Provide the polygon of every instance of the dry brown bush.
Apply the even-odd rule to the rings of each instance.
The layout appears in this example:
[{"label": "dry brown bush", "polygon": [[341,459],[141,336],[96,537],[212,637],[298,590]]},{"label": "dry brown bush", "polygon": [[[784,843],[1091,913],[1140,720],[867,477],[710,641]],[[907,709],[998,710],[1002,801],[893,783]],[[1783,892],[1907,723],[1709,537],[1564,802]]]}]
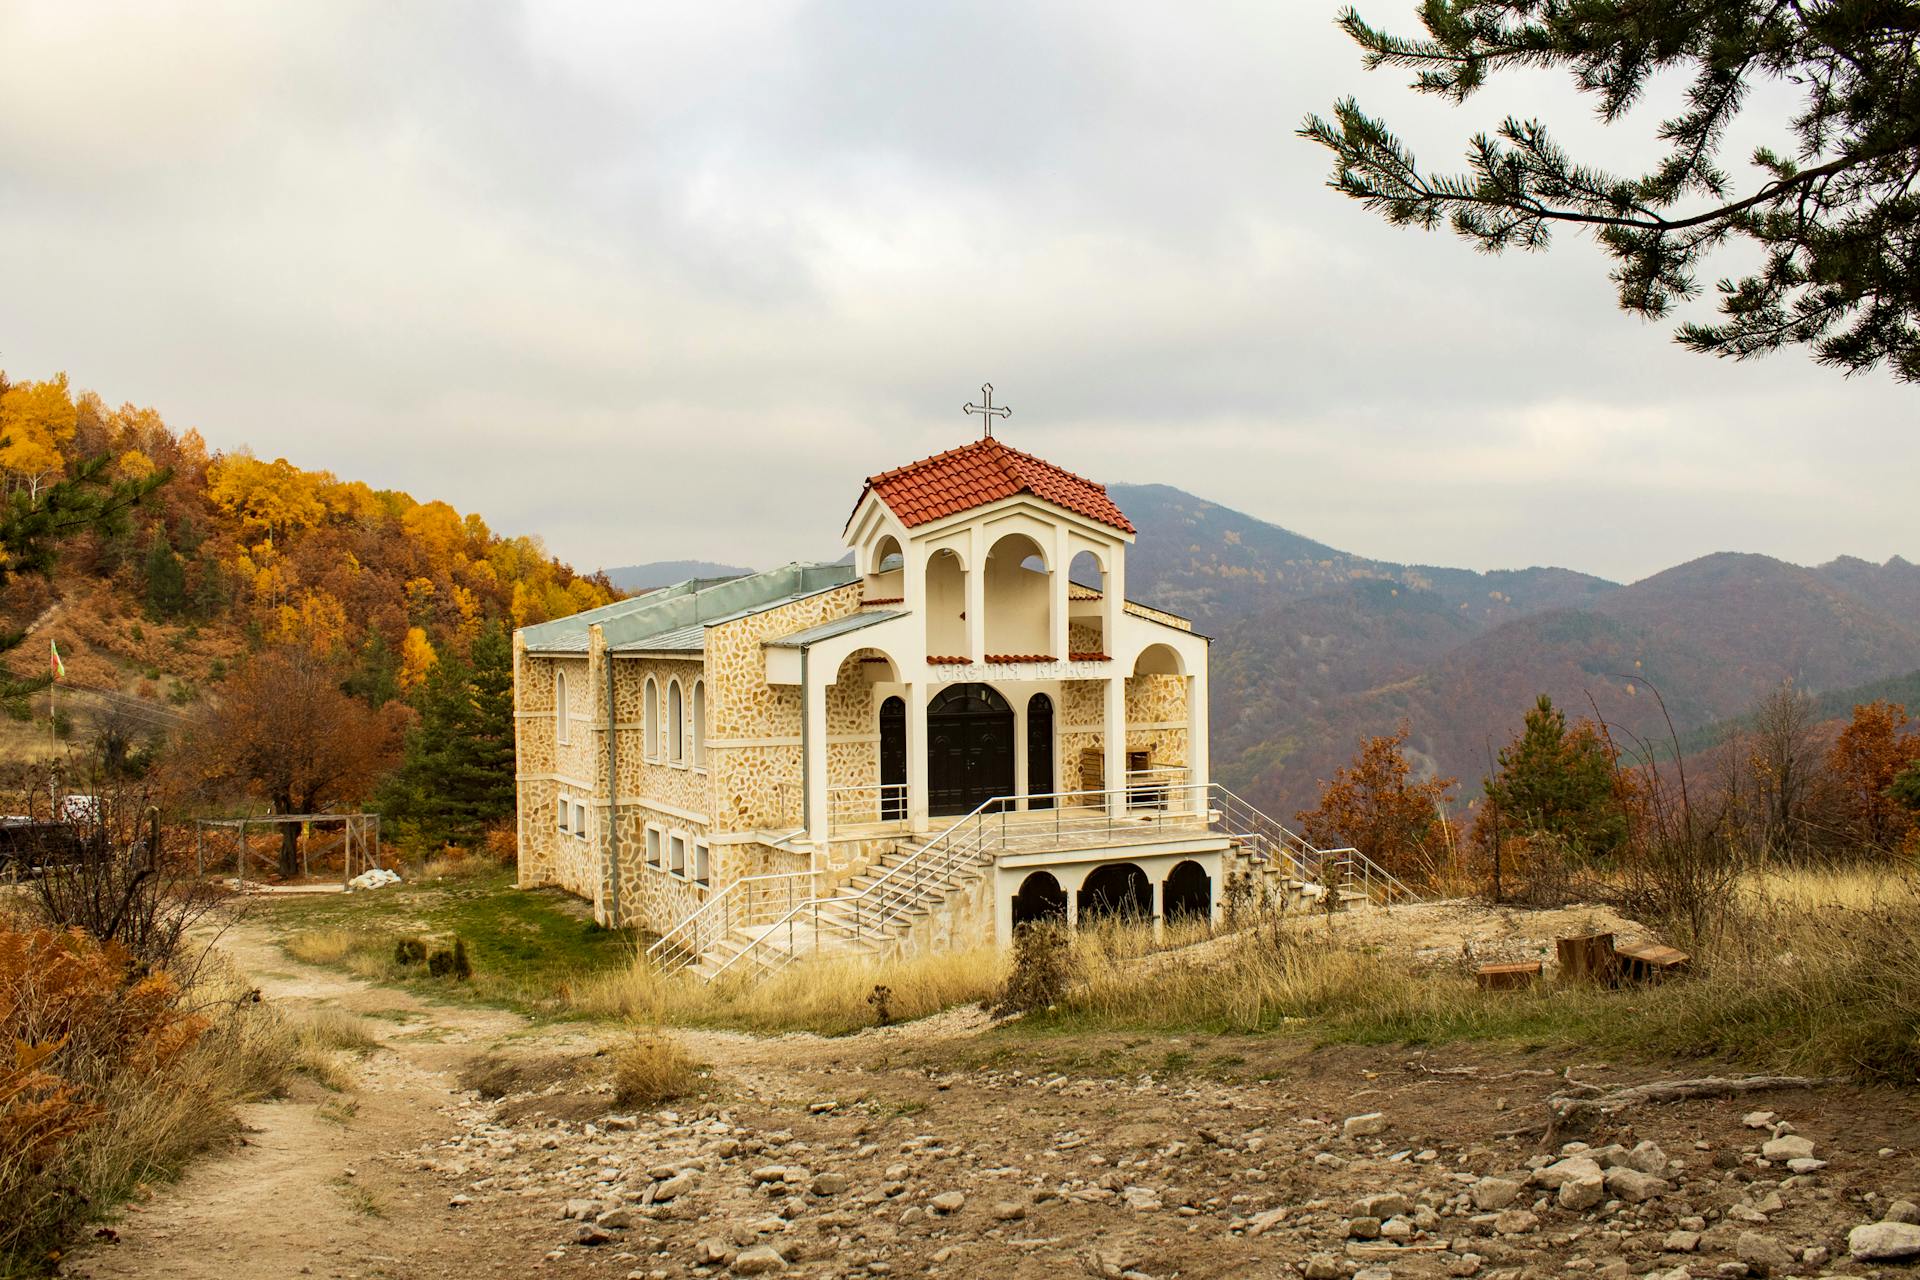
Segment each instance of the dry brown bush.
[{"label": "dry brown bush", "polygon": [[699,1087],[704,1068],[675,1041],[659,1033],[641,1033],[612,1052],[615,1101],[621,1107],[655,1106],[690,1094]]}]

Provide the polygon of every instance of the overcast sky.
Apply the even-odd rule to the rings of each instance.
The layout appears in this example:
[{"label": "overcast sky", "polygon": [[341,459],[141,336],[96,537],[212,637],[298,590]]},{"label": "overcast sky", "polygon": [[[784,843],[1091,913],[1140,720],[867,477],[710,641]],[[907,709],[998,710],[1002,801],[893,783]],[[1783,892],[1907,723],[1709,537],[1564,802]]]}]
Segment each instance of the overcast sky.
[{"label": "overcast sky", "polygon": [[[109,400],[145,403],[209,439],[479,511],[501,532],[534,532],[580,568],[689,556],[757,565],[832,554],[861,477],[977,436],[959,406],[988,378],[1014,410],[1008,441],[1105,481],[1167,482],[1363,555],[1483,568],[1555,563],[1628,580],[1716,549],[1759,551],[1810,564],[1841,554],[1920,557],[1918,392],[1879,373],[1847,380],[1796,353],[1736,366],[1680,351],[1669,331],[1620,314],[1599,253],[1571,234],[1547,254],[1486,258],[1453,237],[1393,229],[1325,188],[1325,153],[1292,135],[1304,115],[1351,91],[1392,121],[1427,163],[1455,168],[1466,137],[1511,109],[1538,113],[1601,161],[1644,153],[1660,104],[1605,133],[1563,81],[1528,77],[1459,109],[1409,93],[1397,72],[1365,73],[1328,0],[1245,3],[793,3],[130,3],[0,0],[0,365],[16,378],[68,373]],[[1364,14],[1413,31],[1413,0],[1365,0]],[[1737,152],[1777,133],[1760,119],[1736,137]]]}]

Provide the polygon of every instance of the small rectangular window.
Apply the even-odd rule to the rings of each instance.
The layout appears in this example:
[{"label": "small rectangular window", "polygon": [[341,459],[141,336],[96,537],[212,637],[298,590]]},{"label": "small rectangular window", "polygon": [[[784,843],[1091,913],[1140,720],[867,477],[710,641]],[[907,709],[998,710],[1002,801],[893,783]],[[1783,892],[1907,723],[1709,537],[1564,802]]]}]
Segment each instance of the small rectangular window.
[{"label": "small rectangular window", "polygon": [[573,807],[574,835],[584,840],[587,836],[586,823],[586,809],[584,805],[576,803]]},{"label": "small rectangular window", "polygon": [[708,844],[697,841],[694,845],[694,880],[703,887],[709,883],[710,865],[710,856]]},{"label": "small rectangular window", "polygon": [[686,873],[686,841],[684,837],[676,834],[670,838],[670,862],[669,869],[672,874],[684,877]]},{"label": "small rectangular window", "polygon": [[563,832],[568,830],[569,802],[563,797],[556,800],[556,818],[557,828]]},{"label": "small rectangular window", "polygon": [[658,867],[661,863],[662,848],[661,831],[656,827],[650,826],[646,828],[645,841],[645,860],[648,865]]}]

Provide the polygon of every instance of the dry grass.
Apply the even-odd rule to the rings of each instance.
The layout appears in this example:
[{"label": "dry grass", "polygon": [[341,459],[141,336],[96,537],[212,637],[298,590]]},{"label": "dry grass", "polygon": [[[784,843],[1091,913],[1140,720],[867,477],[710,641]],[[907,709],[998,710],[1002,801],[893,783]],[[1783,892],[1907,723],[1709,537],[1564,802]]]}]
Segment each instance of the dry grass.
[{"label": "dry grass", "polygon": [[350,1090],[356,1083],[355,1062],[379,1048],[379,1042],[369,1031],[364,1021],[339,1009],[315,1008],[304,1013],[294,1020],[294,1042],[290,1066],[296,1071],[337,1092]]},{"label": "dry grass", "polygon": [[687,1096],[699,1089],[705,1068],[672,1039],[657,1034],[641,1033],[612,1052],[612,1079],[616,1104],[622,1107],[653,1107]]},{"label": "dry grass", "polygon": [[762,983],[728,977],[709,985],[688,973],[659,973],[642,959],[627,971],[605,975],[582,984],[574,995],[574,1009],[594,1016],[617,1017],[650,1024],[735,1027],[764,1033],[804,1030],[841,1035],[876,1023],[875,1008],[869,1001],[877,985],[890,988],[889,1006],[893,1021],[917,1019],[949,1007],[991,999],[1000,985],[1003,965],[997,950],[985,948],[880,961],[835,960],[797,965]]},{"label": "dry grass", "polygon": [[1026,1020],[1034,1028],[1058,1030],[1108,1029],[1255,1032],[1294,1027],[1325,1039],[1377,1042],[1499,1039],[1644,1051],[1741,1063],[1755,1068],[1911,1082],[1920,1074],[1920,897],[1911,878],[1870,870],[1779,873],[1746,882],[1712,935],[1696,949],[1692,975],[1653,988],[1617,991],[1549,986],[1527,994],[1482,994],[1464,972],[1428,969],[1307,937],[1289,922],[1248,930],[1182,964],[1174,956],[1144,962],[1117,956],[1111,948],[1084,946],[1078,956],[1085,981],[1053,1009]]},{"label": "dry grass", "polygon": [[29,1183],[11,1182],[17,1195],[0,1207],[6,1230],[0,1244],[0,1275],[34,1268],[76,1224],[123,1201],[138,1184],[173,1175],[193,1156],[228,1139],[237,1128],[236,1106],[279,1090],[293,1054],[294,1035],[286,1019],[273,1007],[253,1000],[246,982],[210,963],[193,986],[180,993],[180,1006],[202,1021],[205,1029],[180,1053],[152,1070],[134,1059],[98,1073],[72,1063],[62,1068],[87,1078],[83,1096],[99,1108],[99,1119],[65,1141]]}]

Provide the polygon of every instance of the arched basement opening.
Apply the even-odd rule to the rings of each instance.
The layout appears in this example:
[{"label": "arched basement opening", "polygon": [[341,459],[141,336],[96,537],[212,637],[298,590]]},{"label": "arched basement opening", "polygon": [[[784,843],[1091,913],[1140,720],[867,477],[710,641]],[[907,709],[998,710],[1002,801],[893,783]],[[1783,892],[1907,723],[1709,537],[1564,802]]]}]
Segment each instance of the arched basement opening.
[{"label": "arched basement opening", "polygon": [[1012,921],[1015,928],[1027,924],[1045,922],[1065,922],[1067,915],[1067,896],[1056,878],[1047,871],[1035,871],[1024,879],[1012,902]]},{"label": "arched basement opening", "polygon": [[1210,878],[1198,861],[1184,860],[1174,867],[1163,884],[1163,917],[1170,924],[1181,920],[1203,922],[1210,921],[1212,912],[1212,887]]},{"label": "arched basement opening", "polygon": [[1105,919],[1139,921],[1151,918],[1153,893],[1150,879],[1140,867],[1131,863],[1104,864],[1089,874],[1078,894],[1078,920],[1082,924]]}]

